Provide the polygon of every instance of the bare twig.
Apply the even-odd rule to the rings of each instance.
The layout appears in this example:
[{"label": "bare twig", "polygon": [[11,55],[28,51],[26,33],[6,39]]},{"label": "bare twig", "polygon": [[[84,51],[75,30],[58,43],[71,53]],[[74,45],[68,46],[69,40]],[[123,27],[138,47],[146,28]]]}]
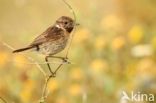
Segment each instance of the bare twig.
[{"label": "bare twig", "polygon": [[48,95],[47,90],[48,84],[51,78],[57,77],[56,76],[56,74],[58,70],[60,69],[63,64],[62,62],[56,69],[54,73],[55,73],[55,75],[52,75],[52,74],[48,76],[45,78],[45,82],[43,90],[41,99],[40,99],[39,103],[44,103]]},{"label": "bare twig", "polygon": [[39,102],[40,103],[44,103],[47,97],[48,96],[46,92],[47,91],[47,87],[49,82],[49,80],[54,76],[50,75],[45,78],[45,83],[43,89],[41,98]]},{"label": "bare twig", "polygon": [[42,67],[40,66],[38,62],[36,62],[33,58],[29,57],[26,57],[33,62],[34,62],[34,63],[38,68],[43,75],[46,76],[46,74]]},{"label": "bare twig", "polygon": [[[22,55],[32,62],[34,62],[29,64],[35,64],[45,77],[45,81],[43,90],[41,98],[39,102],[40,103],[44,103],[47,97],[48,97],[47,88],[49,82],[52,77],[54,77],[52,78],[56,77],[56,74],[61,67],[62,66],[65,64],[70,64],[72,63],[63,60],[61,63],[58,63],[59,65],[54,72],[55,75],[48,75],[47,77],[47,75],[43,69],[41,67],[38,62],[37,62],[32,58],[27,56],[22,53],[19,54]],[[14,50],[14,48],[8,44],[4,42],[2,42],[2,44],[12,50]],[[4,103],[8,103],[2,98],[0,98]],[[47,64],[45,63],[39,63],[42,64]]]},{"label": "bare twig", "polygon": [[68,5],[67,6],[71,12],[74,18],[74,25],[75,25],[72,33],[70,39],[69,44],[67,48],[66,55],[65,54],[66,58],[68,58],[69,50],[71,46],[74,35],[75,29],[76,31],[76,27],[77,23],[76,25],[77,22],[76,15],[72,7],[66,0],[61,0],[66,4],[64,5]]},{"label": "bare twig", "polygon": [[0,100],[5,103],[7,103],[7,102],[4,98],[0,97]]},{"label": "bare twig", "polygon": [[[43,75],[46,76],[46,74],[44,70],[42,68],[38,63],[39,62],[37,62],[32,58],[27,56],[22,53],[19,54],[22,55],[30,61],[34,63],[31,64],[35,64]],[[2,44],[8,48],[12,50],[16,50],[14,48],[5,42],[1,41]]]},{"label": "bare twig", "polygon": [[[15,61],[18,63],[21,63],[31,65],[36,65],[36,63],[27,63],[19,62]],[[47,62],[50,64],[60,64],[60,62]],[[37,64],[48,64],[45,62],[37,62]],[[76,63],[66,62],[68,63],[64,62],[63,64],[74,64]],[[11,61],[12,61],[12,60],[11,59]]]}]

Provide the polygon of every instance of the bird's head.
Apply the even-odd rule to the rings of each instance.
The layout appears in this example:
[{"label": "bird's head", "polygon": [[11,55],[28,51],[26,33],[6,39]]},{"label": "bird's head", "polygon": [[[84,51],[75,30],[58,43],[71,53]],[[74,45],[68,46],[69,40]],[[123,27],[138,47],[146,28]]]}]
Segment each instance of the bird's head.
[{"label": "bird's head", "polygon": [[59,18],[56,22],[57,25],[63,28],[68,32],[70,32],[68,33],[72,32],[73,28],[74,28],[75,24],[74,20],[72,18],[65,16],[63,16]]}]

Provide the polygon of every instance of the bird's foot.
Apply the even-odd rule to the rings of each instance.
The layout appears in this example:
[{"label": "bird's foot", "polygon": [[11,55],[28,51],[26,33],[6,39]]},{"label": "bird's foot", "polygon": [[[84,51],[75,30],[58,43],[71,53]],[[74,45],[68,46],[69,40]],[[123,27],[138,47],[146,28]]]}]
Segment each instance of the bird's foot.
[{"label": "bird's foot", "polygon": [[63,59],[62,57],[63,63],[70,64],[72,63],[69,61],[68,62],[68,57],[64,57]]}]

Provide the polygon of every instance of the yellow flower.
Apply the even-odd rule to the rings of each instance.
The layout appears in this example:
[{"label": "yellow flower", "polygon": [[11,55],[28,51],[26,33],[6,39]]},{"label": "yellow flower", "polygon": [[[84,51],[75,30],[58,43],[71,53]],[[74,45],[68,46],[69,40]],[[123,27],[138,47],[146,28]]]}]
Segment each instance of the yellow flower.
[{"label": "yellow flower", "polygon": [[62,97],[57,98],[56,103],[68,103],[66,98],[62,96]]},{"label": "yellow flower", "polygon": [[142,59],[138,64],[137,69],[137,74],[138,76],[147,77],[153,77],[151,76],[155,77],[156,73],[156,68],[155,70],[156,66],[155,63],[152,59],[148,58],[144,58],[146,59]]},{"label": "yellow flower", "polygon": [[53,92],[54,91],[58,89],[59,88],[59,84],[57,80],[53,79],[55,80],[51,80],[48,85],[48,89]]},{"label": "yellow flower", "polygon": [[96,38],[95,43],[95,48],[99,50],[103,49],[106,45],[106,41],[103,36],[100,36]]},{"label": "yellow flower", "polygon": [[0,66],[6,65],[4,64],[8,61],[6,60],[9,59],[9,58],[7,53],[2,51],[1,53],[0,51]]},{"label": "yellow flower", "polygon": [[84,77],[83,76],[82,68],[74,68],[71,70],[70,77],[71,78],[76,80],[80,80]]},{"label": "yellow flower", "polygon": [[15,55],[14,60],[15,66],[20,67],[18,68],[22,68],[26,66],[27,64],[28,63],[29,63],[24,56],[20,55]]},{"label": "yellow flower", "polygon": [[82,42],[86,40],[90,37],[90,35],[89,37],[90,33],[88,29],[81,29],[77,31],[74,35],[75,35],[74,39],[74,43],[78,43]]},{"label": "yellow flower", "polygon": [[124,37],[120,36],[116,37],[112,42],[112,49],[114,50],[118,50],[122,48],[125,44],[125,40]]},{"label": "yellow flower", "polygon": [[100,59],[96,59],[92,61],[91,64],[91,68],[93,72],[97,73],[101,73],[102,71],[106,71],[108,68],[107,62],[104,60]]},{"label": "yellow flower", "polygon": [[82,89],[80,85],[78,84],[72,84],[69,88],[69,92],[72,96],[76,96],[81,94],[82,93]]},{"label": "yellow flower", "polygon": [[142,27],[138,25],[134,25],[130,30],[128,33],[129,40],[133,43],[135,44],[140,42],[142,40],[143,36],[143,31]]},{"label": "yellow flower", "polygon": [[24,86],[20,94],[21,99],[23,103],[27,103],[30,102],[32,94],[33,88],[34,90],[35,85],[34,81],[31,80],[27,80],[24,84]]},{"label": "yellow flower", "polygon": [[123,24],[121,20],[120,21],[120,17],[119,19],[118,16],[114,14],[110,14],[112,15],[109,15],[103,18],[101,24],[104,30],[105,29],[113,29],[117,30],[121,29]]}]

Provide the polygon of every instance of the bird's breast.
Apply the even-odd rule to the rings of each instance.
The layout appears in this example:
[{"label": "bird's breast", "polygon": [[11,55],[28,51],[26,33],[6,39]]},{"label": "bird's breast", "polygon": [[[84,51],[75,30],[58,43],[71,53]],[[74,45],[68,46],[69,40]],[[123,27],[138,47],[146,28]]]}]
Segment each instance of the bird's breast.
[{"label": "bird's breast", "polygon": [[39,52],[43,53],[41,54],[49,55],[53,55],[58,53],[62,51],[62,49],[63,51],[66,46],[68,41],[68,38],[64,37],[61,38],[57,40],[53,41],[51,41],[49,40],[48,42],[44,43],[42,45],[41,44],[39,48],[40,48]]}]

